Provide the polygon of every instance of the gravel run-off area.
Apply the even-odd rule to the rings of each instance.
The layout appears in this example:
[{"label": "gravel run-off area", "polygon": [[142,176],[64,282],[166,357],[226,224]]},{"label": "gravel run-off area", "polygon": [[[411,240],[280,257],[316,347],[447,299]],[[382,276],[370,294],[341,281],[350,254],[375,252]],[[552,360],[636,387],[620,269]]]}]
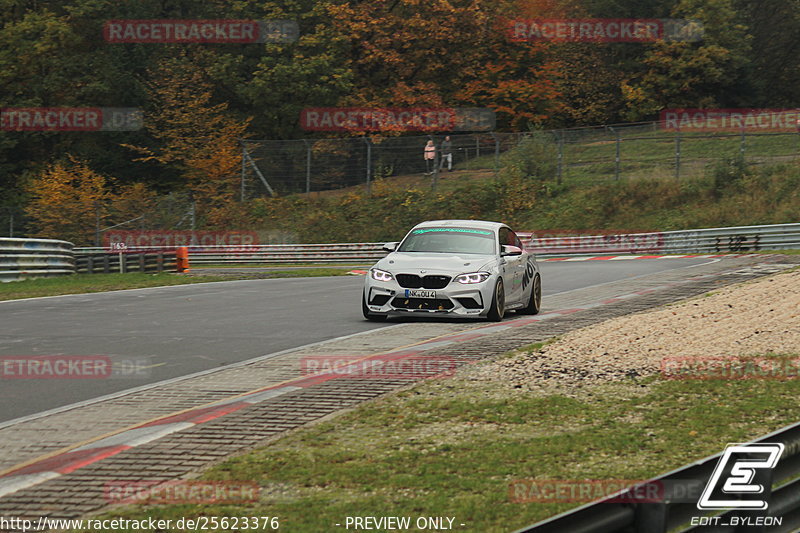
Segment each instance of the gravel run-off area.
[{"label": "gravel run-off area", "polygon": [[721,361],[747,361],[749,357],[773,354],[793,356],[794,364],[780,366],[786,378],[795,379],[800,353],[800,269],[725,288],[702,296],[651,311],[624,316],[571,332],[535,351],[520,351],[512,356],[474,367],[467,378],[494,381],[522,391],[552,391],[553,387],[574,392],[583,386],[603,382],[634,379],[659,374],[663,377],[686,377],[692,371],[706,375],[721,375]]}]

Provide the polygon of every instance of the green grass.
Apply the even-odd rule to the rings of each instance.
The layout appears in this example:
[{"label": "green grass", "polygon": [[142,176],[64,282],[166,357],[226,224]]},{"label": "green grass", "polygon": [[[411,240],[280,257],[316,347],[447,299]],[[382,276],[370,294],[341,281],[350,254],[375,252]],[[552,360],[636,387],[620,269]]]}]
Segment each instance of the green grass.
[{"label": "green grass", "polygon": [[202,479],[235,482],[251,481],[262,485],[262,498],[252,505],[203,506],[175,505],[115,509],[112,516],[173,518],[202,515],[233,516],[264,515],[280,517],[282,527],[297,532],[329,531],[346,516],[450,516],[467,525],[459,531],[507,532],[564,511],[582,503],[514,503],[509,496],[510,482],[521,479],[606,480],[634,480],[648,478],[721,451],[727,442],[746,441],[796,421],[800,415],[796,381],[673,381],[652,377],[624,383],[589,385],[580,390],[538,395],[495,382],[458,377],[423,383],[403,392],[362,405],[354,411],[284,437],[269,446],[229,460],[207,471]]},{"label": "green grass", "polygon": [[752,252],[750,253],[769,254],[795,255],[800,254],[800,249],[785,249],[783,250],[766,250],[762,251]]},{"label": "green grass", "polygon": [[222,275],[189,275],[170,273],[152,274],[132,273],[118,274],[81,274],[49,278],[31,279],[5,283],[0,283],[0,301],[48,296],[103,292],[117,290],[213,282],[240,279],[256,279],[333,276],[347,275],[346,270],[326,268],[309,268],[283,271],[275,270],[254,274],[245,274],[233,273]]}]

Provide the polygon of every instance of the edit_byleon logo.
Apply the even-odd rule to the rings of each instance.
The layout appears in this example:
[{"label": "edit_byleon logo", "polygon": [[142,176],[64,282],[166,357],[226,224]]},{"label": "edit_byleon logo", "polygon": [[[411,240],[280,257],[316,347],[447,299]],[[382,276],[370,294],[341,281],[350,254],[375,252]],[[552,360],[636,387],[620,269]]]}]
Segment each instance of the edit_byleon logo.
[{"label": "edit_byleon logo", "polygon": [[730,509],[751,510],[766,510],[769,504],[762,496],[769,488],[756,480],[767,471],[775,468],[785,448],[784,443],[751,443],[749,444],[729,444],[724,451],[698,501],[697,508],[703,510],[726,510]]}]

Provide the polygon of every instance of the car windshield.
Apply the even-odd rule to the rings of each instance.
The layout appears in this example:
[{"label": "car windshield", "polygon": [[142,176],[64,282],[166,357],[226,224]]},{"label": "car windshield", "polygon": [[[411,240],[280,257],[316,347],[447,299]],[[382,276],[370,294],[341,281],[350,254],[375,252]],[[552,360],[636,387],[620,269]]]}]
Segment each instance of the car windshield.
[{"label": "car windshield", "polygon": [[396,251],[403,252],[418,252],[464,254],[477,254],[490,255],[495,253],[495,235],[493,231],[471,228],[443,227],[414,228]]}]

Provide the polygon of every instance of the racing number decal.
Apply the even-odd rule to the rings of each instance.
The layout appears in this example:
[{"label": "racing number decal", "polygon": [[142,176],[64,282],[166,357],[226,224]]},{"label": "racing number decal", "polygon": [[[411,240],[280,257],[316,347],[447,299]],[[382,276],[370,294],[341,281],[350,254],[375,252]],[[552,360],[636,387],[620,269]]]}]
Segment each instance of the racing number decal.
[{"label": "racing number decal", "polygon": [[527,263],[525,271],[523,275],[522,282],[522,289],[524,290],[533,278],[534,277],[535,271],[532,260],[530,258]]}]

